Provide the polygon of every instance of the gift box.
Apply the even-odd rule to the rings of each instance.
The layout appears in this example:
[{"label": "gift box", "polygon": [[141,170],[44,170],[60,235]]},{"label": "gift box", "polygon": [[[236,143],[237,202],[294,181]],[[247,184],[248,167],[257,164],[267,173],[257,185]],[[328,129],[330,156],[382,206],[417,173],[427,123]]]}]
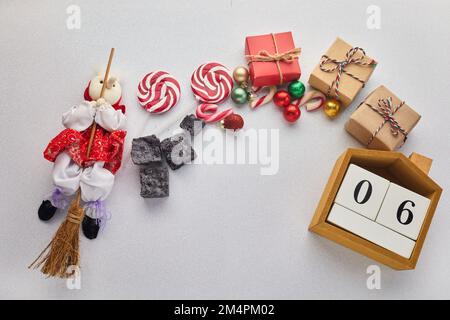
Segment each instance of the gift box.
[{"label": "gift box", "polygon": [[384,86],[380,86],[369,94],[356,110],[351,115],[345,126],[346,130],[359,141],[371,149],[388,150],[392,151],[400,147],[405,142],[408,135],[420,119],[421,116]]},{"label": "gift box", "polygon": [[315,67],[310,76],[309,81],[310,85],[330,97],[338,99],[344,107],[348,106],[354,99],[369,79],[374,70],[376,64],[375,60],[367,56],[362,48],[352,46],[338,37],[325,54],[323,55],[319,64]]},{"label": "gift box", "polygon": [[300,67],[298,61],[298,57],[300,53],[300,48],[295,47],[291,31],[282,33],[270,34],[246,37],[245,53],[249,63],[249,70],[252,83],[255,87],[269,86],[282,84],[299,78],[301,74]]}]

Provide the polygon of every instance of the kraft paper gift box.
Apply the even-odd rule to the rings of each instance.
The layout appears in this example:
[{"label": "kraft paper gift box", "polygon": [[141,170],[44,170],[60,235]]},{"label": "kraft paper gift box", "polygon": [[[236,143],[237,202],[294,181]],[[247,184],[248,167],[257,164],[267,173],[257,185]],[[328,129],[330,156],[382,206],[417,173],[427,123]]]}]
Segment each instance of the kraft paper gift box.
[{"label": "kraft paper gift box", "polygon": [[351,115],[345,126],[346,130],[355,138],[370,149],[387,150],[392,151],[402,146],[408,135],[419,121],[421,116],[384,86],[380,86],[369,94],[365,100],[360,105]]},{"label": "kraft paper gift box", "polygon": [[[353,47],[338,37],[322,57],[320,62],[313,70],[309,79],[309,84],[316,89],[332,98],[336,98],[336,84],[338,87],[338,99],[345,108],[352,102],[364,85],[369,79],[372,74],[377,63],[373,59],[366,55],[363,48]],[[339,74],[339,62],[343,68],[339,81],[336,81]]]},{"label": "kraft paper gift box", "polygon": [[250,76],[253,86],[259,87],[277,85],[292,81],[300,78],[301,72],[298,60],[298,56],[300,53],[300,49],[295,47],[291,32],[279,33],[245,37],[245,53],[249,63],[249,70]]}]

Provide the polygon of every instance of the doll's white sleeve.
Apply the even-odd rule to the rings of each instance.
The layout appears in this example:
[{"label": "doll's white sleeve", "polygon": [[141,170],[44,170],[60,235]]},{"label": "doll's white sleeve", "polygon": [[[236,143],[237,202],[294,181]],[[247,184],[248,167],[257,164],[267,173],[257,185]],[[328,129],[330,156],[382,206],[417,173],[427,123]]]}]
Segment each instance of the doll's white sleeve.
[{"label": "doll's white sleeve", "polygon": [[84,101],[84,102],[77,106],[72,107],[71,109],[64,113],[62,117],[62,121],[63,125],[67,128],[72,129],[79,131],[83,131],[87,129],[92,124],[95,114],[95,110],[94,108],[95,102]]},{"label": "doll's white sleeve", "polygon": [[118,130],[126,130],[126,117],[121,110],[116,110],[109,104],[103,104],[99,106],[98,105],[95,120],[103,129],[112,132]]}]

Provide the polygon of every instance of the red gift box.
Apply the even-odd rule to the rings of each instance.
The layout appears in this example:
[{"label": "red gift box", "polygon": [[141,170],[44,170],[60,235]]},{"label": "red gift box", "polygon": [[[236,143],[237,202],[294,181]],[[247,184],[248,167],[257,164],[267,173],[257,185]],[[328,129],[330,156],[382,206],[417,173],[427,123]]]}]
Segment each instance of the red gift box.
[{"label": "red gift box", "polygon": [[270,34],[255,36],[250,36],[246,37],[245,53],[249,63],[249,69],[252,85],[258,87],[276,85],[295,80],[299,78],[301,74],[300,67],[298,61],[298,56],[300,53],[300,49],[295,47],[291,31],[282,33]]}]

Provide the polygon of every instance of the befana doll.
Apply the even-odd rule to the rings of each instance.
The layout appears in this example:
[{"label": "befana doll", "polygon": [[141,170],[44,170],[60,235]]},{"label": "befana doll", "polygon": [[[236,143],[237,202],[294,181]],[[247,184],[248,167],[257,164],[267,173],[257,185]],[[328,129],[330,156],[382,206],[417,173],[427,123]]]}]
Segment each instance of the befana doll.
[{"label": "befana doll", "polygon": [[84,94],[85,101],[71,108],[62,115],[62,124],[66,128],[50,141],[44,152],[44,158],[54,163],[52,171],[52,177],[54,189],[50,196],[42,202],[38,210],[38,215],[41,220],[46,221],[51,219],[58,209],[68,209],[66,218],[50,243],[31,266],[38,267],[42,266],[42,272],[49,276],[68,277],[67,268],[74,265],[78,265],[78,248],[80,223],[84,234],[89,239],[96,239],[101,226],[111,217],[104,203],[114,185],[115,174],[121,165],[126,125],[125,106],[121,105],[122,92],[120,84],[116,77],[109,77],[109,72],[114,50],[112,48],[105,76],[96,76],[90,80]]},{"label": "befana doll", "polygon": [[[44,158],[54,163],[52,177],[55,188],[51,196],[43,201],[38,211],[38,215],[41,220],[47,221],[53,217],[57,209],[66,209],[70,201],[80,187],[81,193],[81,199],[84,203],[85,214],[82,224],[82,229],[85,236],[90,239],[96,238],[100,225],[104,224],[109,215],[104,202],[112,189],[114,182],[114,175],[120,166],[121,162],[126,121],[125,107],[120,104],[121,96],[121,87],[116,78],[112,77],[107,80],[104,97],[100,99],[100,93],[103,82],[102,76],[96,76],[89,82],[84,95],[85,99],[82,103],[71,108],[62,115],[62,122],[65,129],[51,140],[44,152]],[[97,124],[89,158],[86,153],[93,121]]]}]

